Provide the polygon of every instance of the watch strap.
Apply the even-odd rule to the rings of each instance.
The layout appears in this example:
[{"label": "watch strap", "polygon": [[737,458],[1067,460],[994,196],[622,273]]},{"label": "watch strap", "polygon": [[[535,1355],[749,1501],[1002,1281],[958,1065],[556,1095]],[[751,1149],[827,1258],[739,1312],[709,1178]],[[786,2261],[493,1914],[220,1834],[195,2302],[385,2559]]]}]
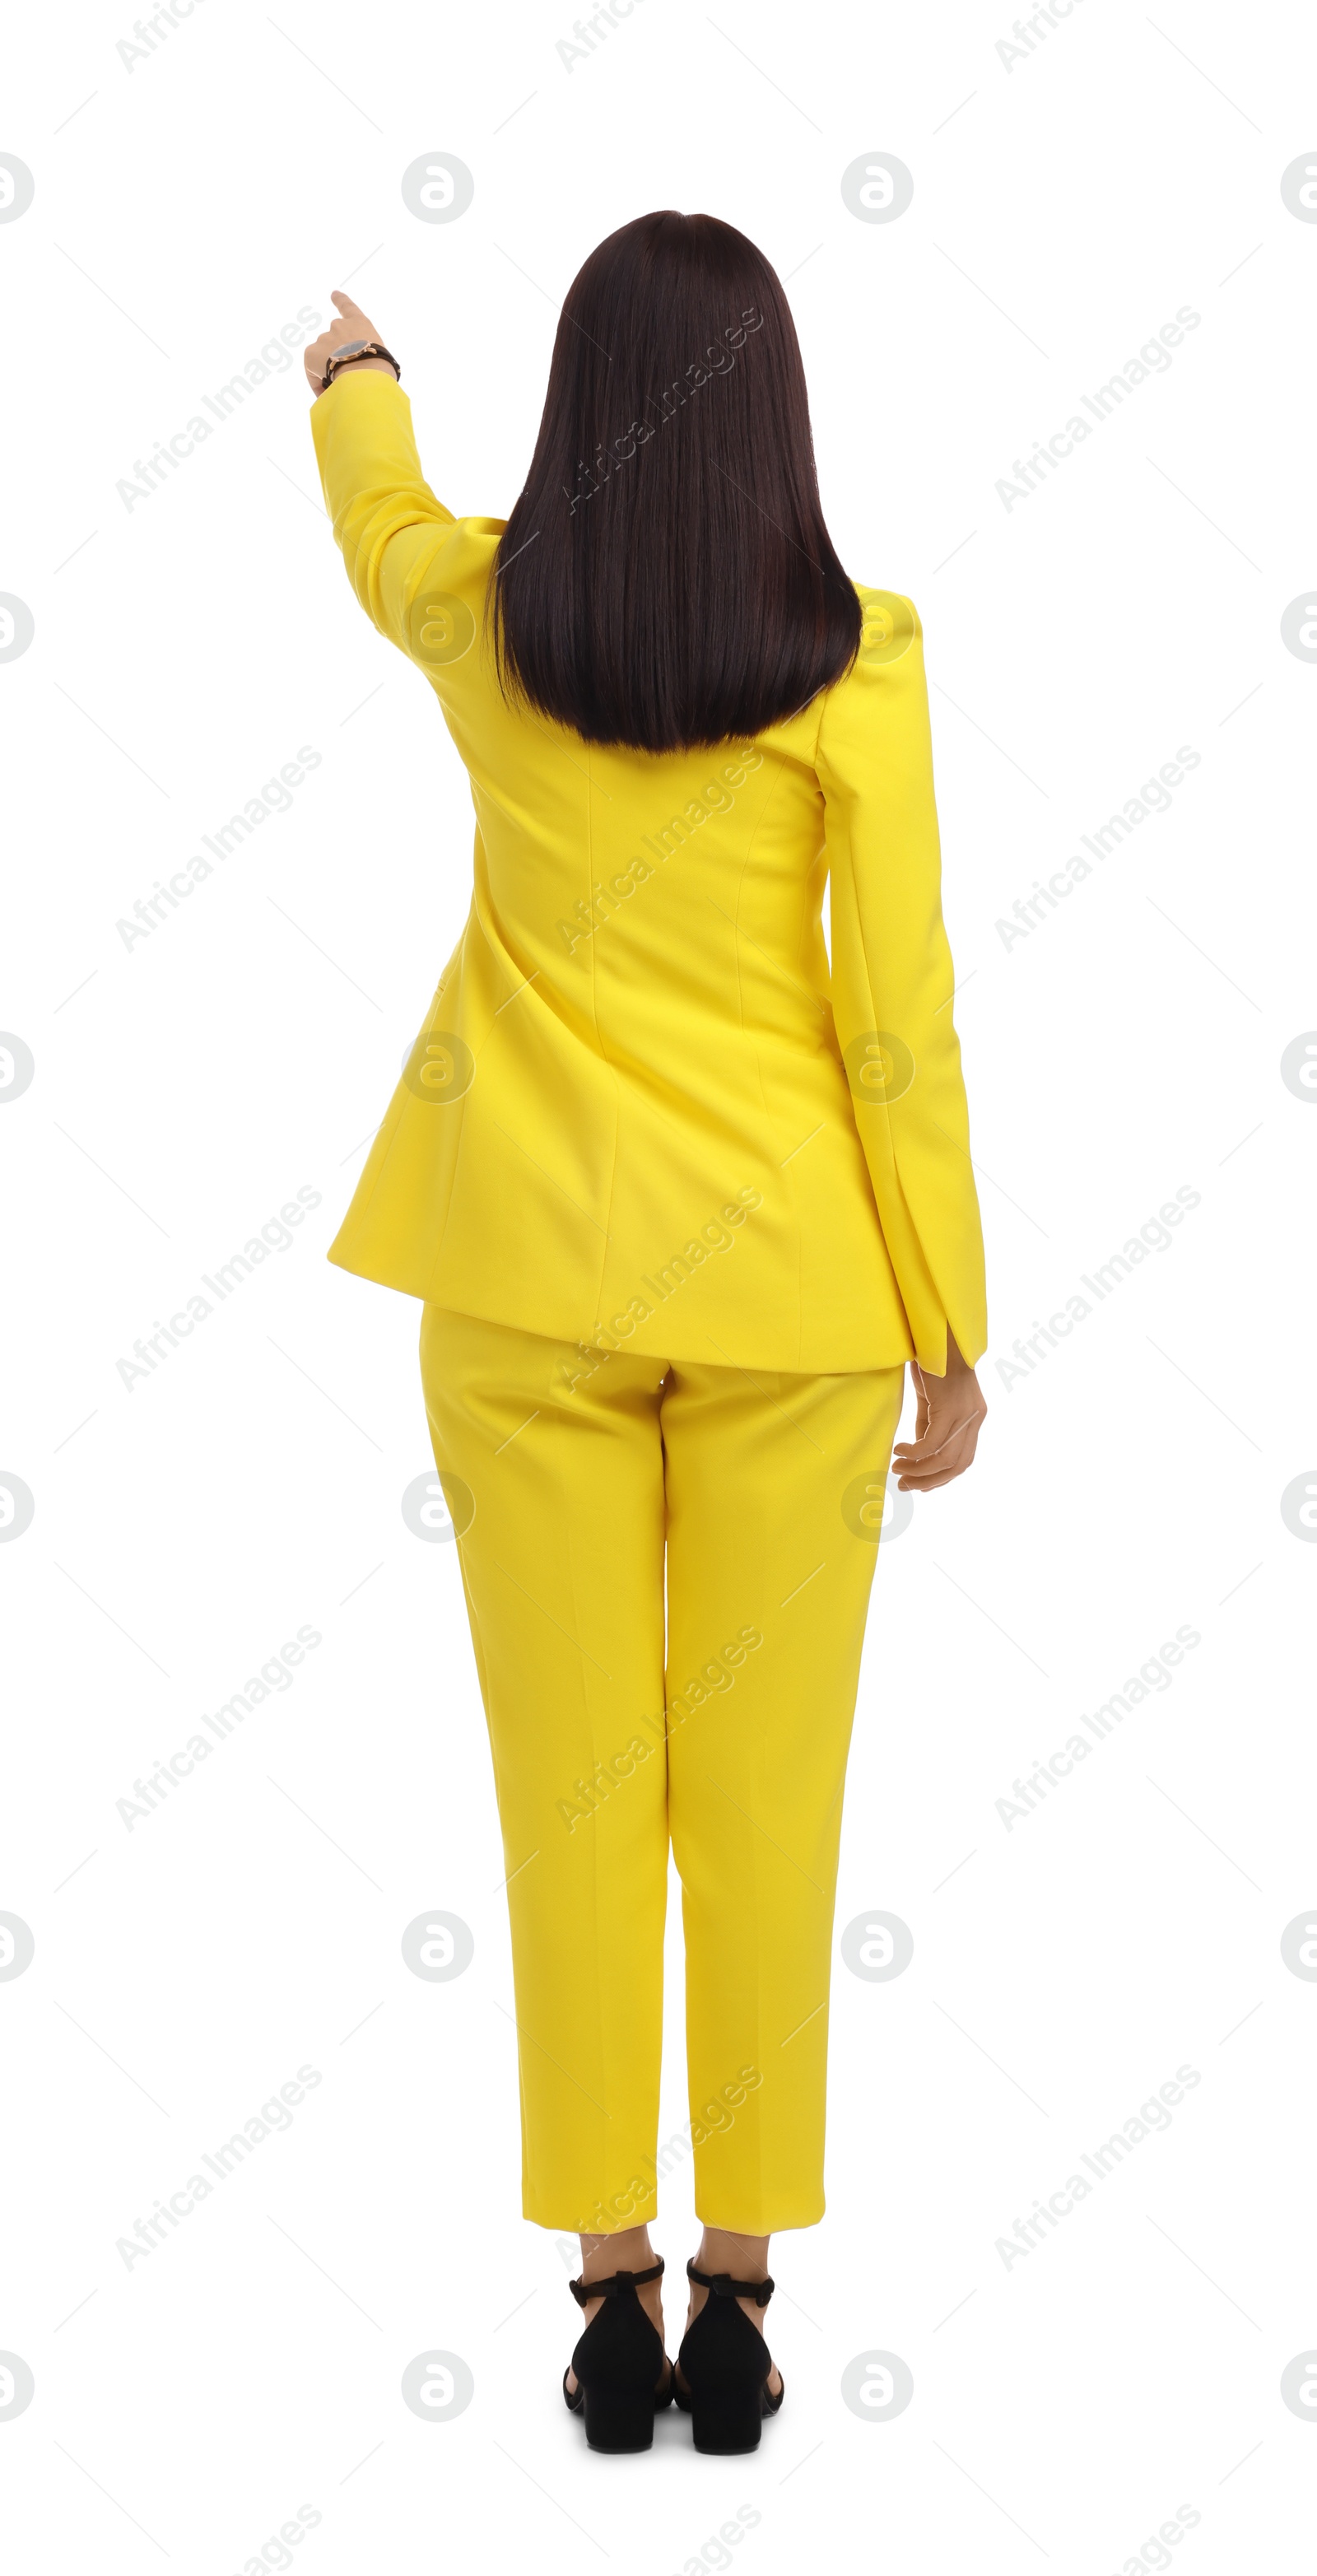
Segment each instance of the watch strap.
[{"label": "watch strap", "polygon": [[381,358],[394,368],[396,382],[400,382],[401,370],[396,357],[378,339],[365,342],[344,344],[329,354],[321,381],[321,391],[327,390],[342,367],[360,358]]}]

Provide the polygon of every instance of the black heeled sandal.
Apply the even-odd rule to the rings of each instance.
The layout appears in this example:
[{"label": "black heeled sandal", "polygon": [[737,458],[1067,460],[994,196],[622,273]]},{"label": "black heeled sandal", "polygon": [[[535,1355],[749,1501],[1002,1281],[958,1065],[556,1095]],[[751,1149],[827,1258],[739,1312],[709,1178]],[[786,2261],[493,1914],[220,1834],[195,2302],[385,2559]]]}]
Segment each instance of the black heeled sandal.
[{"label": "black heeled sandal", "polygon": [[569,2411],[584,2415],[587,2443],[596,2450],[617,2453],[651,2448],[655,2415],[672,2400],[674,2377],[660,2335],[636,2297],[637,2288],[662,2276],[665,2266],[661,2257],[650,2268],[637,2272],[620,2271],[603,2280],[573,2279],[568,2286],[581,2308],[594,2298],[603,2302],[578,2341],[569,2364],[578,2385],[570,2392],[564,2370],[563,2393]]},{"label": "black heeled sandal", "polygon": [[726,2275],[710,2275],[698,2269],[692,2258],[685,2266],[689,2279],[710,2294],[682,2340],[677,2363],[687,2388],[673,2384],[677,2406],[691,2414],[694,2446],[702,2452],[725,2454],[748,2452],[759,2445],[763,2418],[778,2413],[785,2391],[784,2383],[774,2397],[766,2385],[774,2366],[764,2338],[736,2303],[744,2297],[765,2308],[776,2286],[770,2276],[759,2282],[739,2282]]}]

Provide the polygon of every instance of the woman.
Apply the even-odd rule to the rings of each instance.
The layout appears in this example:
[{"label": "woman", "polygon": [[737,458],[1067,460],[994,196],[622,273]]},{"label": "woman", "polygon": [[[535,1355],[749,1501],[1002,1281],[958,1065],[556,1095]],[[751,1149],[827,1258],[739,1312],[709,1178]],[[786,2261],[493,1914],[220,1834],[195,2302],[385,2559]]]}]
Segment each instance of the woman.
[{"label": "woman", "polygon": [[[595,2448],[642,2449],[674,2393],[702,2450],[750,2450],[783,2390],[763,2337],[770,2233],[821,2217],[827,2005],[842,1790],[883,1495],[908,1360],[919,1390],[916,1437],[897,1451],[902,1491],[940,1486],[969,1465],[985,1407],[971,1367],[986,1345],[981,1241],[943,927],[921,632],[910,601],[847,581],[821,518],[800,350],[777,275],[746,237],[713,218],[660,211],[621,228],[588,258],[563,306],[537,448],[510,521],[452,517],[423,481],[396,361],[353,302],[306,353],[322,487],[355,592],[379,629],[425,671],[470,777],[476,820],[473,903],[329,1257],[423,1301],[420,1361],[436,1461],[456,1533],[506,1849],[519,2039],[525,2216],[581,2238],[583,2331],[563,2388]],[[689,2093],[701,2243],[676,2371],[664,2356],[654,2214],[668,1837],[683,1881]],[[830,876],[831,967],[820,922]]]}]

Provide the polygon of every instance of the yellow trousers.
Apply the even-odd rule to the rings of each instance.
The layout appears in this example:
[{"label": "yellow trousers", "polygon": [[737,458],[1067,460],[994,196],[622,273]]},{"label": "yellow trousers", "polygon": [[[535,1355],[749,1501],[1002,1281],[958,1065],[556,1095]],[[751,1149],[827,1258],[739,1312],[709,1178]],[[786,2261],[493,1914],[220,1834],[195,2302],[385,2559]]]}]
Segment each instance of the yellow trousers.
[{"label": "yellow trousers", "polygon": [[756,2234],[812,2224],[822,2215],[828,1995],[842,1793],[886,1474],[901,1403],[901,1368],[803,1376],[590,1350],[425,1305],[421,1367],[437,1468],[453,1520],[492,1752],[508,1882],[519,2049],[524,2215],[553,2230],[607,2233],[654,2217],[662,2169],[657,2133],[669,1838],[683,1886],[688,2084],[698,2217],[710,2226]]}]

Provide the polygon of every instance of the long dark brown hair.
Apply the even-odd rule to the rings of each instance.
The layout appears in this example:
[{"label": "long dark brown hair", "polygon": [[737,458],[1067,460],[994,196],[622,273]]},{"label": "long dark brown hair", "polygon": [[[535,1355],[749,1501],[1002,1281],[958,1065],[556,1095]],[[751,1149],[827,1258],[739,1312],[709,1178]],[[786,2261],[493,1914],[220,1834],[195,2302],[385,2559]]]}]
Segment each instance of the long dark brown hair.
[{"label": "long dark brown hair", "polygon": [[598,743],[662,752],[751,736],[800,708],[847,669],[860,642],[861,607],[831,544],[820,507],[805,380],[796,333],[782,287],[768,260],[740,231],[712,217],[659,210],[608,235],[581,267],[562,308],[536,450],[497,555],[488,603],[499,679],[506,694]]}]

